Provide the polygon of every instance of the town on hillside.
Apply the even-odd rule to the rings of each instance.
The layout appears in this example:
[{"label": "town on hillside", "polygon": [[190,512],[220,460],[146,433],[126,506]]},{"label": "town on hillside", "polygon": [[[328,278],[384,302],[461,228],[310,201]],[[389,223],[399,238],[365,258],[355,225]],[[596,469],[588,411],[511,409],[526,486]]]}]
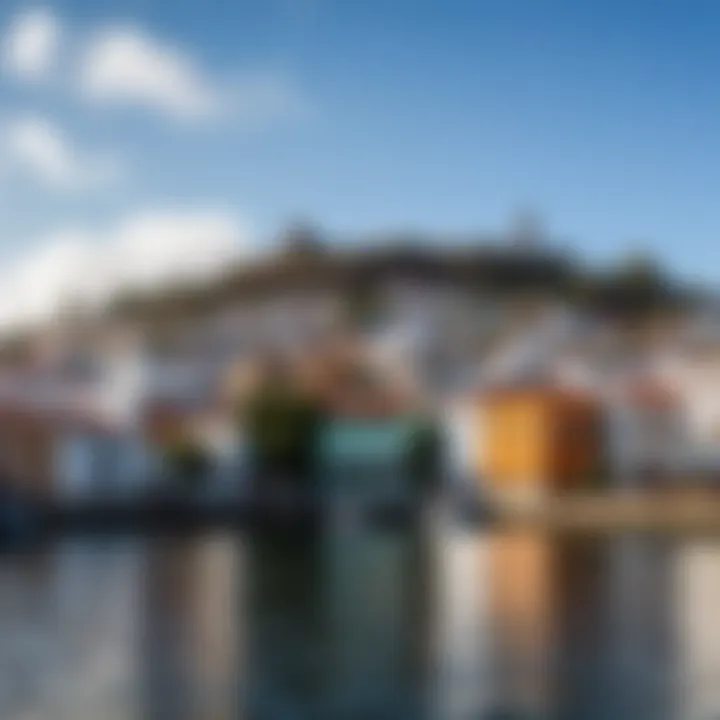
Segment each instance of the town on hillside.
[{"label": "town on hillside", "polygon": [[[361,488],[371,493],[413,493],[407,478],[422,475],[430,485],[466,490],[481,497],[545,497],[573,489],[653,489],[682,486],[712,487],[720,478],[720,392],[720,310],[709,294],[671,278],[645,257],[631,258],[611,269],[596,270],[537,233],[511,230],[501,237],[458,238],[388,237],[344,244],[308,225],[293,226],[272,250],[203,283],[114,297],[102,310],[65,309],[50,322],[5,337],[0,345],[0,475],[5,486],[51,503],[138,498],[160,487],[188,488],[217,497],[241,497],[256,486],[273,487],[305,475],[340,478],[350,470],[371,470]],[[327,479],[312,485],[327,490]]]}]

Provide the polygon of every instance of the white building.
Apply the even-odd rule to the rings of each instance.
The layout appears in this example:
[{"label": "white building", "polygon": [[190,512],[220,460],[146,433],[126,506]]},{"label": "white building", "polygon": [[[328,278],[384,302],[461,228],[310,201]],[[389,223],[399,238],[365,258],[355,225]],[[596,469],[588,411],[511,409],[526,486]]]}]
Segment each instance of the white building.
[{"label": "white building", "polygon": [[55,498],[61,501],[77,501],[119,499],[131,497],[143,492],[156,474],[159,459],[141,437],[116,431],[105,431],[71,426],[58,431],[54,454],[55,470]]},{"label": "white building", "polygon": [[684,355],[668,358],[661,371],[680,398],[681,402],[682,423],[685,429],[687,446],[685,462],[689,471],[704,473],[720,471],[720,355],[713,353],[692,354],[684,352]]},{"label": "white building", "polygon": [[606,439],[610,474],[618,486],[628,488],[644,486],[645,480],[676,479],[685,468],[687,443],[679,399],[661,385],[645,383],[609,390],[605,396],[607,420]]}]

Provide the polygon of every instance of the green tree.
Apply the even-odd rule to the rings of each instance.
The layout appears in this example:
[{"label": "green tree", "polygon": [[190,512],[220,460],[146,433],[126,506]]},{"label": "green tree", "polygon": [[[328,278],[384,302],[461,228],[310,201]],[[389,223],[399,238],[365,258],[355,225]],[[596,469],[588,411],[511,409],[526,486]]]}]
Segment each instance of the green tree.
[{"label": "green tree", "polygon": [[431,417],[420,417],[417,421],[410,435],[409,444],[406,460],[406,467],[410,476],[419,488],[432,488],[438,481],[442,470],[443,450],[443,442],[440,430],[437,424]]},{"label": "green tree", "polygon": [[273,383],[259,389],[248,400],[242,410],[242,422],[255,469],[259,474],[284,475],[299,483],[307,483],[316,471],[323,416],[319,406],[312,398],[285,383]]},{"label": "green tree", "polygon": [[181,438],[172,443],[166,448],[163,463],[166,474],[174,481],[178,481],[187,487],[198,487],[206,479],[211,467],[211,463],[209,455],[203,446],[194,440],[186,438]]}]

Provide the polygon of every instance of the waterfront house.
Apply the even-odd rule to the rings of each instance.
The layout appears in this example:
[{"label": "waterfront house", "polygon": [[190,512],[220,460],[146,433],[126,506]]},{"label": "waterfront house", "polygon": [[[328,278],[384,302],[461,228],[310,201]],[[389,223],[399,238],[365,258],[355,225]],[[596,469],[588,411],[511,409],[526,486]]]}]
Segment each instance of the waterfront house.
[{"label": "waterfront house", "polygon": [[482,408],[475,395],[467,394],[448,398],[443,404],[440,416],[447,444],[445,457],[447,474],[451,484],[458,486],[479,481],[474,477],[482,463],[485,435],[483,425]]},{"label": "waterfront house", "polygon": [[59,410],[4,403],[0,408],[0,475],[3,481],[25,494],[44,500],[56,502],[119,499],[142,491],[152,474],[153,456],[151,449],[138,434],[121,429],[99,418],[65,409]]},{"label": "waterfront house", "polygon": [[495,388],[485,393],[482,399],[483,413],[484,452],[479,472],[486,480],[486,487],[492,494],[512,496],[540,497],[564,491],[587,487],[598,479],[602,466],[604,451],[603,428],[604,418],[601,404],[590,394],[577,390],[547,386],[515,386]]},{"label": "waterfront house", "polygon": [[714,346],[704,347],[686,347],[665,360],[657,373],[672,389],[678,399],[678,409],[684,433],[683,470],[689,476],[714,481],[720,474],[720,352]]},{"label": "waterfront house", "polygon": [[607,422],[607,469],[615,485],[621,488],[644,488],[675,483],[687,464],[687,453],[686,430],[681,411],[681,398],[665,384],[650,378],[642,378],[609,387],[606,391],[605,399]]},{"label": "waterfront house", "polygon": [[73,361],[41,367],[7,370],[0,373],[0,476],[4,482],[14,485],[22,492],[53,500],[88,499],[95,497],[120,497],[140,490],[151,475],[152,452],[134,424],[123,423],[106,405],[106,391],[101,379],[87,363]]}]

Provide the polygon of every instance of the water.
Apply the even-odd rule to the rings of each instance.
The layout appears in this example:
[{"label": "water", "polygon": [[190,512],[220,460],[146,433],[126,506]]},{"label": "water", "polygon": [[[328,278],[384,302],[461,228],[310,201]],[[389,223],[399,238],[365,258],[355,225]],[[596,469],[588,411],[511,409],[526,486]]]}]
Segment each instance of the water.
[{"label": "water", "polygon": [[64,541],[39,551],[0,559],[0,716],[5,720],[224,719],[347,718],[609,718],[688,720],[720,717],[720,541],[691,537],[611,536],[558,538],[531,532],[466,531],[438,520],[427,532],[378,531],[338,524],[314,541],[232,534],[186,539]]}]

